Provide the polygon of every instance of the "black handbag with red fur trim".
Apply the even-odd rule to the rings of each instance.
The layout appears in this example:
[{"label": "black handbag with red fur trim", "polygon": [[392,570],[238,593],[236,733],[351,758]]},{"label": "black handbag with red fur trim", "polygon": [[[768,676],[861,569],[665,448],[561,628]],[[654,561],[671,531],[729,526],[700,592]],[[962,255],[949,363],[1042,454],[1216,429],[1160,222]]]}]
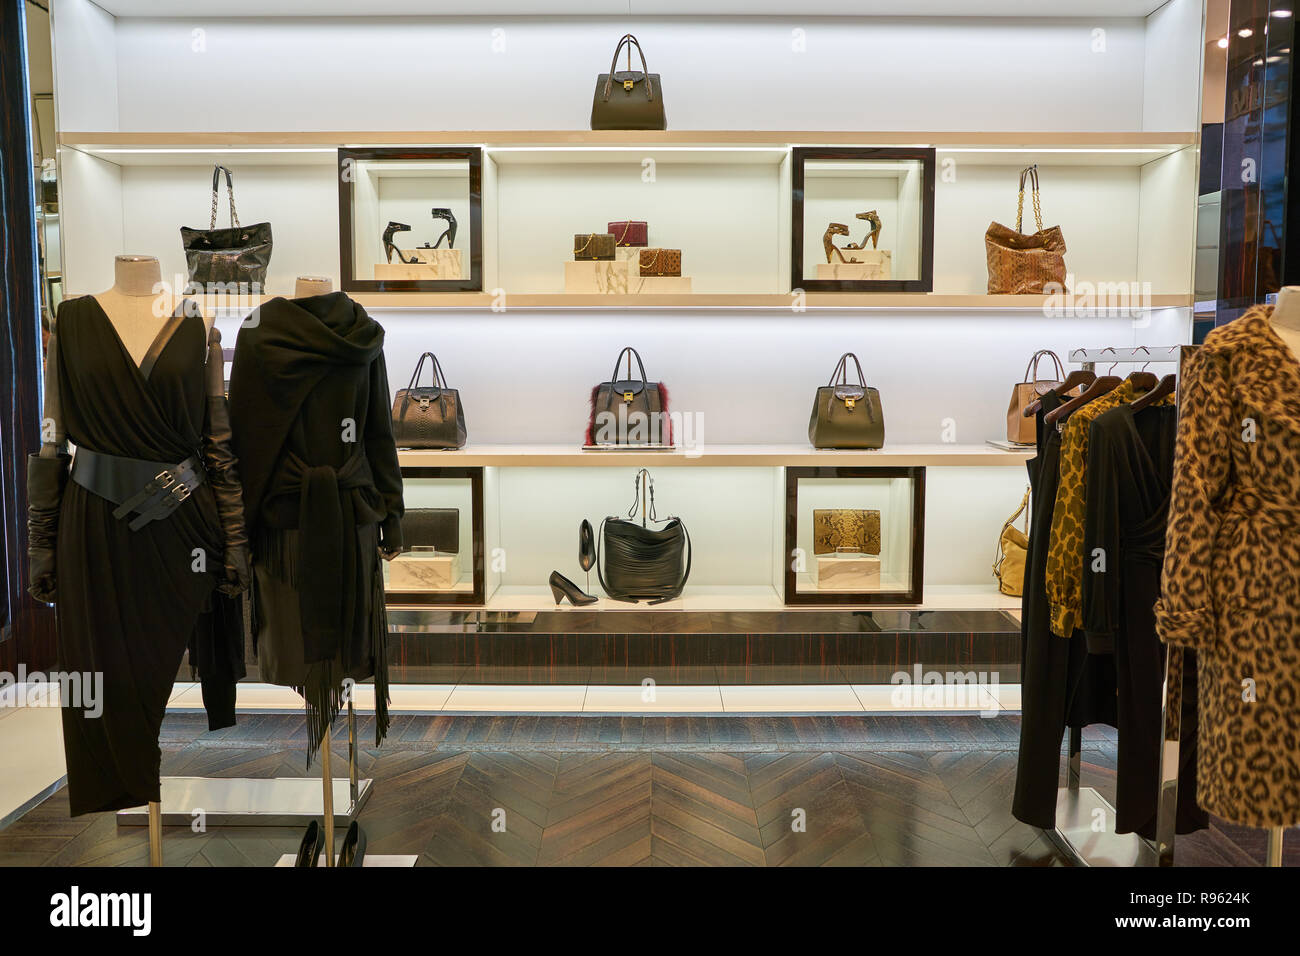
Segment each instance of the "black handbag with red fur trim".
[{"label": "black handbag with red fur trim", "polygon": [[[592,388],[585,445],[589,447],[627,445],[672,445],[668,389],[661,382],[647,382],[642,358],[634,348],[624,347],[618,356],[610,379]],[[626,378],[619,379],[619,366],[625,354],[628,358]],[[640,378],[634,378],[632,371],[632,358],[635,358]]]}]

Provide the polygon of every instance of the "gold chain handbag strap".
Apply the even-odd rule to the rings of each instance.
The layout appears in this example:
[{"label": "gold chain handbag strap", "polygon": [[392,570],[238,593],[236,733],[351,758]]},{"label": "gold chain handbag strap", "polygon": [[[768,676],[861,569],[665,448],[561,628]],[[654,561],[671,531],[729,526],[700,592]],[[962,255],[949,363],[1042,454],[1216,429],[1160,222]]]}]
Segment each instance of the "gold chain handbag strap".
[{"label": "gold chain handbag strap", "polygon": [[1016,232],[1023,234],[1022,221],[1026,180],[1029,179],[1031,190],[1031,199],[1037,231],[1041,232],[1043,228],[1039,190],[1039,182],[1036,164],[1023,169],[1020,174],[1016,224]]},{"label": "gold chain handbag strap", "polygon": [[588,238],[582,247],[574,250],[574,254],[578,255],[586,251],[597,234],[593,233],[588,235]]},{"label": "gold chain handbag strap", "polygon": [[632,220],[627,220],[625,223],[625,227],[621,236],[616,241],[616,245],[622,246],[632,224]]},{"label": "gold chain handbag strap", "polygon": [[654,271],[659,265],[659,261],[664,251],[664,248],[656,248],[654,256],[651,262],[643,267]]}]

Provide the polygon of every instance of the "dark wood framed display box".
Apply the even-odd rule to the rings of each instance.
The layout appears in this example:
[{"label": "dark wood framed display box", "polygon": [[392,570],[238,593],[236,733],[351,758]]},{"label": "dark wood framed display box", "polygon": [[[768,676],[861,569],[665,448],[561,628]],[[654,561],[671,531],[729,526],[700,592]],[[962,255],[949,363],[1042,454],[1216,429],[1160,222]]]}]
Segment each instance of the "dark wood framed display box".
[{"label": "dark wood framed display box", "polygon": [[[438,574],[446,573],[447,567],[455,567],[457,572],[446,586],[394,585],[395,562],[412,559],[409,551],[385,565],[385,602],[391,607],[484,605],[486,586],[483,468],[477,467],[433,467],[415,466],[402,468],[405,504],[408,514],[415,508],[434,506],[460,508],[458,519],[461,528],[470,532],[458,534],[458,561],[453,562],[441,557]],[[469,513],[468,524],[464,519],[465,510]]]},{"label": "dark wood framed display box", "polygon": [[482,292],[483,277],[482,192],[482,148],[469,146],[432,148],[403,147],[338,149],[340,275],[343,291],[366,293],[397,292]]},{"label": "dark wood framed display box", "polygon": [[[923,591],[925,467],[786,467],[785,500],[784,601],[786,605],[880,605],[921,604]],[[872,532],[858,536],[856,530],[865,526]],[[825,533],[834,526],[835,534]]]},{"label": "dark wood framed display box", "polygon": [[933,290],[936,151],[931,147],[795,147],[792,152],[791,289],[814,293],[841,292],[862,293],[929,293]]}]

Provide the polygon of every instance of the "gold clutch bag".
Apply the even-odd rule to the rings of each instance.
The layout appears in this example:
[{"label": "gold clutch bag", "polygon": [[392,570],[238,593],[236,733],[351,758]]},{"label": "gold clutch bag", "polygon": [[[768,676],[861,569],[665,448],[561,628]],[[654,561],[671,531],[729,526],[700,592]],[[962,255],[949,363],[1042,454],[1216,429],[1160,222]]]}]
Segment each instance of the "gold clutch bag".
[{"label": "gold clutch bag", "polygon": [[816,555],[833,553],[837,551],[850,551],[867,554],[879,554],[881,550],[881,519],[879,510],[841,509],[815,509],[813,513],[813,529],[814,551]]}]

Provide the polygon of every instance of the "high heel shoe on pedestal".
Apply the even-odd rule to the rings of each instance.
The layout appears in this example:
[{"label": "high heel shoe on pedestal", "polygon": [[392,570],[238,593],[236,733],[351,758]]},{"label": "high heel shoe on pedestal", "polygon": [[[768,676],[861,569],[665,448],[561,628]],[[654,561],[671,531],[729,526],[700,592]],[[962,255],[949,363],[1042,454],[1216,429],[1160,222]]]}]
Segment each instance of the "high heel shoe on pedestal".
[{"label": "high heel shoe on pedestal", "polygon": [[579,534],[579,562],[581,567],[587,575],[587,588],[590,589],[590,577],[589,573],[596,560],[596,556],[593,527],[587,519],[583,519],[580,525]]},{"label": "high heel shoe on pedestal", "polygon": [[383,241],[387,262],[391,264],[392,256],[395,251],[399,260],[402,264],[415,264],[419,261],[414,255],[408,260],[400,249],[393,243],[393,236],[399,232],[409,232],[412,228],[406,224],[390,221],[384,231],[383,236]]},{"label": "high heel shoe on pedestal", "polygon": [[342,844],[337,866],[341,868],[362,866],[366,850],[366,836],[355,820],[349,826]]},{"label": "high heel shoe on pedestal", "polygon": [[294,866],[298,868],[316,867],[320,856],[323,851],[324,837],[323,829],[316,820],[312,820],[309,825],[300,844]]},{"label": "high heel shoe on pedestal", "polygon": [[448,240],[448,249],[454,248],[457,229],[457,222],[450,208],[433,208],[431,213],[433,218],[447,220],[448,226],[431,248],[438,248],[445,236]]},{"label": "high heel shoe on pedestal", "polygon": [[596,602],[597,598],[584,592],[568,579],[557,571],[552,571],[549,579],[549,583],[556,605],[561,604],[566,596],[574,606],[586,606]]}]

